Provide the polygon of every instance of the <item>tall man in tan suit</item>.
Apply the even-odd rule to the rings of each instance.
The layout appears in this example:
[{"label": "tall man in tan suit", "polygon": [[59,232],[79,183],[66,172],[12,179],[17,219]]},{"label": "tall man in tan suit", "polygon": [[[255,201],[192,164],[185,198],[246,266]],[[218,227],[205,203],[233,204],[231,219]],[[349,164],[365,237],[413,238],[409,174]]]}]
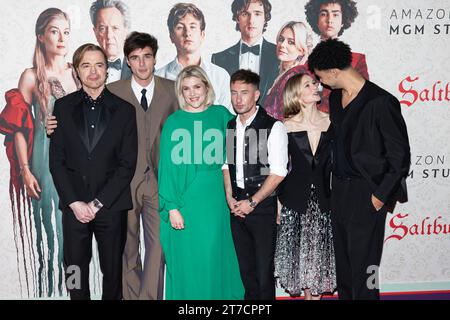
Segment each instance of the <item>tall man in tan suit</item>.
[{"label": "tall man in tan suit", "polygon": [[[160,219],[158,208],[158,171],[160,134],[162,126],[169,115],[178,109],[178,104],[175,92],[175,85],[173,81],[153,75],[158,47],[157,40],[152,36],[145,33],[133,32],[126,39],[124,49],[126,60],[132,71],[131,79],[117,81],[109,84],[108,88],[111,92],[132,104],[136,110],[138,133],[138,160],[135,174],[131,183],[131,189],[133,201],[133,209],[128,212],[128,227],[126,244],[123,256],[123,296],[125,300],[137,299],[154,300],[163,298],[164,275],[164,261],[159,239],[160,235],[159,231]],[[141,218],[143,224],[145,251],[144,262],[142,266],[140,251],[140,222]],[[51,134],[53,128],[56,128],[56,121],[47,121],[47,133]]]}]

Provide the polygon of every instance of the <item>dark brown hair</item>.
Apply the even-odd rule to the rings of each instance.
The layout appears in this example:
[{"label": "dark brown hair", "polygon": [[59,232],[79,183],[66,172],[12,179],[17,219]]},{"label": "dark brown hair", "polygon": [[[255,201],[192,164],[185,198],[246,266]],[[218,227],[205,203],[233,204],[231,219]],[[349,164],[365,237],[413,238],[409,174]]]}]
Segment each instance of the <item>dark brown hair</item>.
[{"label": "dark brown hair", "polygon": [[265,32],[267,28],[267,24],[271,19],[271,11],[272,7],[271,3],[267,0],[234,0],[231,6],[232,16],[232,20],[236,22],[236,31],[240,31],[239,25],[238,22],[238,18],[240,14],[243,10],[247,10],[250,4],[256,2],[258,2],[262,4],[264,9],[265,23],[263,28],[263,32]]}]

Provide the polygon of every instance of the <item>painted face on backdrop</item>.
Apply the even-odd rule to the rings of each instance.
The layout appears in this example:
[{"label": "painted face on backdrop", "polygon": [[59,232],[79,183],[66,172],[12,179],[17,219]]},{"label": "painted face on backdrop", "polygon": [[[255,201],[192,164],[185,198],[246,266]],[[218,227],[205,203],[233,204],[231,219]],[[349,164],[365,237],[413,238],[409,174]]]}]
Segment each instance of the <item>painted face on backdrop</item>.
[{"label": "painted face on backdrop", "polygon": [[107,72],[107,66],[105,62],[103,54],[99,51],[86,51],[83,56],[77,70],[78,75],[83,86],[93,90],[98,89],[105,85]]},{"label": "painted face on backdrop", "polygon": [[245,83],[242,81],[236,81],[231,84],[231,98],[232,104],[234,109],[237,114],[244,114],[250,112],[255,108],[260,95],[260,91],[252,84]]},{"label": "painted face on backdrop", "polygon": [[124,18],[121,12],[115,7],[106,8],[100,9],[97,15],[96,25],[93,29],[98,43],[106,53],[108,60],[113,61],[122,55],[124,43],[128,32],[125,26]]},{"label": "painted face on backdrop", "polygon": [[154,71],[154,67],[156,63],[156,60],[153,51],[150,47],[146,47],[142,49],[140,48],[134,50],[128,55],[127,62],[131,69],[134,76],[139,80],[145,81],[150,80],[152,76]]},{"label": "painted face on backdrop", "polygon": [[49,22],[45,29],[44,34],[38,36],[38,40],[44,45],[46,54],[49,55],[56,55],[65,56],[68,51],[68,42],[70,35],[70,28],[69,23],[66,19],[62,18],[55,18]]},{"label": "painted face on backdrop", "polygon": [[207,97],[208,89],[204,83],[200,78],[196,77],[189,77],[182,80],[181,87],[183,97],[187,104],[191,109],[198,110],[205,107]]},{"label": "painted face on backdrop", "polygon": [[252,40],[256,41],[260,37],[262,36],[265,22],[265,16],[264,7],[262,3],[256,1],[250,3],[247,9],[243,9],[238,16],[237,20],[241,34],[242,39],[247,42],[252,42]]},{"label": "painted face on backdrop", "polygon": [[297,46],[295,42],[295,38],[293,30],[290,28],[285,28],[280,34],[277,40],[276,49],[277,56],[278,60],[283,62],[287,62],[296,60],[299,56],[303,56],[304,53],[302,49]]},{"label": "painted face on backdrop", "polygon": [[337,3],[330,3],[326,4],[322,4],[320,8],[318,20],[318,29],[320,30],[321,38],[322,40],[331,39],[337,38],[340,31],[343,26],[342,18],[342,12],[341,5]]},{"label": "painted face on backdrop", "polygon": [[180,19],[178,23],[174,26],[172,34],[170,36],[172,42],[176,47],[178,52],[184,54],[188,54],[193,53],[199,50],[203,41],[205,36],[205,32],[201,30],[201,25],[199,20],[195,18],[192,14],[187,14],[182,18]]}]

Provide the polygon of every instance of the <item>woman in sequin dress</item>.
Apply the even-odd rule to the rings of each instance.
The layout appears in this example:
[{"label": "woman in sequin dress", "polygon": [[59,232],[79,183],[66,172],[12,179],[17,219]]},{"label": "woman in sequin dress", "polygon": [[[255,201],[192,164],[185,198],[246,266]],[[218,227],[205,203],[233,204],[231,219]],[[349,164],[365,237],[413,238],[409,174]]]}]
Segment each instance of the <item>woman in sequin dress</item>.
[{"label": "woman in sequin dress", "polygon": [[280,189],[279,199],[281,204],[280,221],[278,233],[275,260],[275,271],[279,284],[292,296],[300,296],[303,290],[307,300],[320,299],[322,294],[335,292],[336,283],[334,251],[331,227],[329,199],[330,195],[331,151],[331,134],[329,115],[318,110],[316,105],[320,98],[318,91],[318,84],[307,73],[294,75],[287,83],[283,94],[285,123],[288,133],[289,142],[290,170]]}]

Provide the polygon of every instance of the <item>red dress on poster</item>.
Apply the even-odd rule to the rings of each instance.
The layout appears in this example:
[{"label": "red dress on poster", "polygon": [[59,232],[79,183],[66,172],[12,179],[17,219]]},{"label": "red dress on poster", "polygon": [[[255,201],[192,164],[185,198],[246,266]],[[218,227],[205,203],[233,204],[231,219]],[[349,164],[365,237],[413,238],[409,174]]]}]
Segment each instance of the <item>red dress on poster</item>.
[{"label": "red dress on poster", "polygon": [[[15,149],[16,149],[14,138],[14,134],[17,132],[22,132],[26,138],[27,144],[27,157],[29,161],[32,153],[34,128],[32,112],[31,106],[25,101],[23,96],[19,89],[11,89],[5,93],[6,105],[0,114],[0,133],[5,135],[5,139],[4,144],[6,148],[6,153],[10,164],[10,192],[15,191],[17,196],[24,186],[20,178],[20,168]],[[15,188],[11,191],[11,187]]]},{"label": "red dress on poster", "polygon": [[[30,295],[29,288],[30,285],[29,280],[30,273],[35,271],[32,257],[26,255],[34,254],[30,246],[33,242],[32,224],[31,217],[31,199],[26,195],[25,187],[20,175],[20,167],[18,159],[16,155],[16,146],[14,137],[16,132],[22,132],[26,139],[27,143],[27,160],[30,161],[32,153],[34,137],[34,126],[31,106],[25,101],[23,96],[19,89],[13,89],[5,92],[5,97],[7,104],[0,114],[0,133],[5,135],[5,144],[7,157],[10,163],[10,176],[9,189],[14,230],[14,240],[18,258],[23,261],[23,268],[18,263],[18,268],[22,268],[25,273],[25,279],[27,286],[28,295]],[[21,273],[19,270],[19,282],[21,278]]]}]

